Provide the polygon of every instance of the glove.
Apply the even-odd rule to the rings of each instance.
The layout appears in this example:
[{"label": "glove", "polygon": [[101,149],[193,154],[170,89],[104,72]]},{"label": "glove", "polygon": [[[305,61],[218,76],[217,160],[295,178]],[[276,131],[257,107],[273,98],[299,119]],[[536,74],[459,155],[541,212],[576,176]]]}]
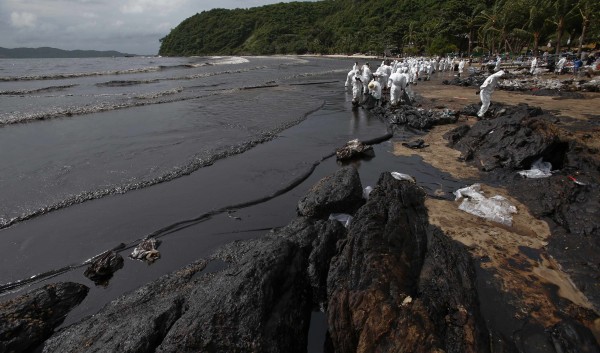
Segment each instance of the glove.
[{"label": "glove", "polygon": [[478,92],[477,90],[475,94],[477,95],[481,94],[480,93],[479,89]]}]

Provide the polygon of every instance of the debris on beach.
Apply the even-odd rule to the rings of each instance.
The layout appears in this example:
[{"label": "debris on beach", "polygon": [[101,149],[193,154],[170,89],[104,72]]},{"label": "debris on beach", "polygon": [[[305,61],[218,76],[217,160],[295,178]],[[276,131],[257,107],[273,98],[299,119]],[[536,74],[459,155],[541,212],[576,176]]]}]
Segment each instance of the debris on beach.
[{"label": "debris on beach", "polygon": [[335,220],[341,223],[346,228],[348,228],[353,218],[351,215],[343,213],[331,213],[328,219],[331,220]]},{"label": "debris on beach", "polygon": [[455,191],[456,201],[463,199],[462,203],[459,205],[459,209],[466,212],[485,219],[503,224],[508,226],[512,226],[512,214],[517,213],[517,209],[504,197],[500,195],[497,195],[487,198],[483,195],[480,184],[474,184],[472,185]]},{"label": "debris on beach", "polygon": [[94,259],[85,271],[84,275],[94,282],[97,285],[101,285],[105,286],[116,271],[122,268],[124,264],[124,261],[121,255],[116,252],[111,250],[103,253]]},{"label": "debris on beach", "polygon": [[151,263],[160,258],[160,253],[157,249],[159,242],[154,238],[150,238],[142,241],[139,245],[135,247],[133,251],[129,256],[130,258],[145,261],[147,261]]},{"label": "debris on beach", "polygon": [[336,154],[337,160],[342,161],[362,157],[373,157],[374,154],[372,146],[365,144],[357,139],[355,139],[346,143],[346,145],[336,150]]},{"label": "debris on beach", "polygon": [[407,174],[396,172],[391,172],[392,177],[397,180],[403,180],[408,181],[414,183],[416,183],[416,180],[411,176]]},{"label": "debris on beach", "polygon": [[552,175],[551,170],[553,165],[549,162],[545,162],[540,158],[534,162],[529,170],[524,170],[517,172],[520,175],[527,178],[544,178],[548,177]]},{"label": "debris on beach", "polygon": [[426,144],[424,140],[422,139],[418,139],[413,141],[407,142],[403,142],[402,145],[408,148],[415,149],[421,149],[429,146],[429,144]]}]

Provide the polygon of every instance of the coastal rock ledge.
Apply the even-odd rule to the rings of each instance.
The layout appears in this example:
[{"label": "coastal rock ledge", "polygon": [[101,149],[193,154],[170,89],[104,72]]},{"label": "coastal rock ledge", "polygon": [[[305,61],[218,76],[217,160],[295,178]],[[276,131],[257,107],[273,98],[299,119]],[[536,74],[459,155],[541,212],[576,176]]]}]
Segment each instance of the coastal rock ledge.
[{"label": "coastal rock ledge", "polygon": [[[589,329],[571,321],[565,321],[552,329],[523,332],[499,340],[492,321],[482,315],[480,283],[487,282],[485,295],[503,299],[502,287],[498,278],[480,278],[479,263],[464,245],[453,240],[430,223],[425,205],[426,193],[413,182],[395,180],[389,172],[383,172],[367,201],[358,196],[362,190],[357,170],[346,166],[318,183],[298,205],[299,216],[283,228],[275,230],[258,239],[233,242],[221,248],[209,258],[200,260],[111,302],[96,314],[57,332],[45,342],[43,352],[306,352],[312,311],[325,310],[328,318],[328,331],[322,351],[328,353],[379,352],[598,352],[598,346]],[[351,213],[354,217],[347,229],[336,220],[328,220],[327,203],[338,213]]]}]

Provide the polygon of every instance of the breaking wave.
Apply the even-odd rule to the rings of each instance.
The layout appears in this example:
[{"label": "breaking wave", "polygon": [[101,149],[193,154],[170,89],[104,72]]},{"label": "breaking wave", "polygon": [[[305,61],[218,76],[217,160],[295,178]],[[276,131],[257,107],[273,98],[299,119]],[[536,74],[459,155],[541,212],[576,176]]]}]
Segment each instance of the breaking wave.
[{"label": "breaking wave", "polygon": [[121,185],[115,185],[111,187],[102,189],[84,192],[75,195],[71,195],[56,203],[34,210],[28,210],[19,216],[8,219],[0,216],[0,229],[6,228],[17,223],[39,216],[46,214],[50,212],[77,204],[111,195],[119,194],[123,194],[129,191],[140,189],[161,183],[170,181],[183,176],[188,175],[201,168],[209,166],[215,163],[216,161],[242,153],[258,145],[275,139],[279,133],[296,125],[305,120],[309,115],[323,107],[326,102],[322,102],[321,105],[305,113],[296,119],[279,125],[268,131],[265,131],[252,139],[238,144],[229,146],[218,150],[210,151],[208,156],[198,156],[183,166],[175,167],[163,174],[150,180],[141,180],[143,181],[132,180]]},{"label": "breaking wave", "polygon": [[14,90],[0,91],[0,95],[20,95],[31,94],[51,92],[55,91],[59,91],[78,86],[77,84],[73,84],[71,85],[52,86],[41,88],[36,89],[32,89]]}]

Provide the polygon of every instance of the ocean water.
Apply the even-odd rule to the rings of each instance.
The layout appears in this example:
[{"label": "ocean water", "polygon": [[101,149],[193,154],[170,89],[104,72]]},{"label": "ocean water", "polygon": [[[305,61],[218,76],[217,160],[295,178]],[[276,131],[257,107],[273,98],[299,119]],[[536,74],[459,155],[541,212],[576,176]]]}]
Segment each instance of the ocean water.
[{"label": "ocean water", "polygon": [[[64,326],[96,312],[108,301],[209,254],[226,242],[259,237],[270,229],[286,225],[295,215],[295,204],[320,179],[342,166],[332,158],[324,158],[353,138],[370,139],[387,134],[388,126],[363,109],[351,110],[351,93],[344,89],[344,81],[354,59],[281,56],[275,57],[243,57],[40,59],[0,60],[0,262],[0,302],[40,285],[57,281],[75,281],[91,287],[87,299],[67,317]],[[449,191],[465,185],[429,167],[416,157],[394,157],[390,141],[375,146],[376,158],[356,162],[364,186],[375,185],[382,171],[397,171],[411,174],[431,194],[442,187]],[[125,267],[117,272],[106,286],[97,286],[83,275],[88,259],[121,244],[128,246],[119,252],[125,259]],[[159,237],[161,258],[152,265],[126,258],[131,246],[150,234]],[[283,194],[276,194],[298,180],[303,181]],[[414,137],[409,131],[398,139]],[[231,207],[251,202],[252,207]]]},{"label": "ocean water", "polygon": [[0,60],[0,155],[3,162],[0,166],[0,228],[43,213],[85,201],[144,187],[176,178],[268,139],[274,134],[304,118],[307,113],[318,108],[323,101],[297,89],[294,95],[283,89],[265,91],[254,87],[290,84],[319,73],[332,73],[346,68],[331,60],[317,61],[288,57],[265,58],[213,57],[181,58],[136,57],[132,58],[42,59]]}]

